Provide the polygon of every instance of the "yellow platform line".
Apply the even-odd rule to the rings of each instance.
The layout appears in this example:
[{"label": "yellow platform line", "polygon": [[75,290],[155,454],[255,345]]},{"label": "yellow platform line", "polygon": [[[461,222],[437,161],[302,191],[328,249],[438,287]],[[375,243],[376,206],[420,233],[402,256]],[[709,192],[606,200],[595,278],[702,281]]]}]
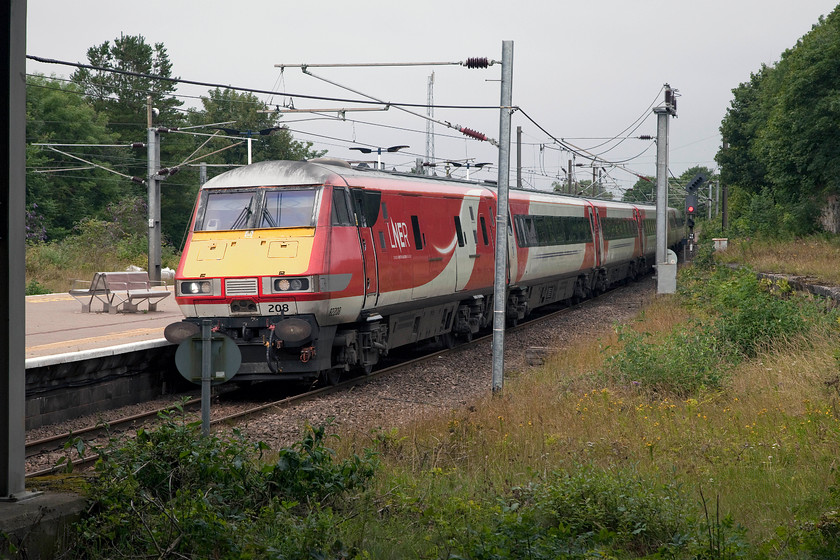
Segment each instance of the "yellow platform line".
[{"label": "yellow platform line", "polygon": [[42,296],[30,296],[26,298],[26,303],[30,303],[34,304],[62,301],[72,301],[74,298],[68,294],[69,295]]},{"label": "yellow platform line", "polygon": [[152,328],[138,329],[94,337],[64,341],[28,347],[24,348],[26,352],[36,351],[64,347],[69,347],[75,345],[92,342],[99,342],[129,338],[135,338],[154,333],[162,335],[163,329],[159,327],[157,328]]}]

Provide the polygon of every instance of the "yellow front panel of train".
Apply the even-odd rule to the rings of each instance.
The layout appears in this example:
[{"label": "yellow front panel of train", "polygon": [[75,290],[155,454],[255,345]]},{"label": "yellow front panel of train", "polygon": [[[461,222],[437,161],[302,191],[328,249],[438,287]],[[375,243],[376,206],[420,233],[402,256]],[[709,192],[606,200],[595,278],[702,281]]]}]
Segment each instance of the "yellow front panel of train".
[{"label": "yellow front panel of train", "polygon": [[301,228],[293,230],[283,230],[282,238],[274,231],[195,232],[184,259],[183,276],[189,278],[208,277],[284,275],[294,275],[305,274],[309,269],[314,239],[314,228]]}]

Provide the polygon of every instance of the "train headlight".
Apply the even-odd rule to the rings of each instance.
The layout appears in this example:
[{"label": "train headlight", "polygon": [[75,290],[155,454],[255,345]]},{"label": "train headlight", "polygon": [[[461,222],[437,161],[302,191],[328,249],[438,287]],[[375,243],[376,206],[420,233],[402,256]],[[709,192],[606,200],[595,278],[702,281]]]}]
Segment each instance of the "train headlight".
[{"label": "train headlight", "polygon": [[186,281],[181,283],[181,293],[187,295],[210,294],[212,293],[212,283],[209,281]]},{"label": "train headlight", "polygon": [[282,292],[302,292],[309,291],[311,285],[309,277],[298,277],[296,278],[275,278],[273,282],[273,290],[275,293]]}]

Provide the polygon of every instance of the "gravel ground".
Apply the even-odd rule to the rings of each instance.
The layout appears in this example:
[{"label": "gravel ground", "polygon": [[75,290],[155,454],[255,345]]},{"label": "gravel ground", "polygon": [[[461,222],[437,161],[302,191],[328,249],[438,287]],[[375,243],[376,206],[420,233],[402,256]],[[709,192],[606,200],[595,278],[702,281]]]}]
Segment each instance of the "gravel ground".
[{"label": "gravel ground", "polygon": [[[469,406],[487,395],[491,387],[492,357],[490,342],[481,342],[435,358],[433,362],[422,362],[402,369],[396,374],[374,379],[349,391],[333,394],[274,412],[269,412],[240,426],[246,437],[266,442],[273,450],[298,440],[304,426],[322,424],[332,417],[337,431],[358,430],[365,432],[378,427],[386,429],[399,426],[426,417]],[[562,348],[580,336],[595,336],[603,331],[605,325],[632,319],[655,295],[655,282],[648,276],[642,281],[608,293],[577,308],[531,327],[508,333],[505,338],[505,372],[522,371],[528,367],[525,352],[528,347]]]},{"label": "gravel ground", "polygon": [[[265,441],[273,450],[297,441],[305,425],[321,425],[331,418],[336,431],[360,430],[365,431],[378,427],[386,429],[403,425],[421,418],[469,406],[486,396],[491,386],[492,357],[490,341],[486,341],[458,349],[454,352],[401,369],[398,373],[375,379],[342,392],[329,395],[278,410],[268,410],[258,417],[249,419],[238,427],[249,439]],[[608,324],[630,320],[654,298],[655,281],[648,277],[641,281],[603,295],[579,307],[530,327],[507,333],[505,339],[505,373],[521,371],[527,368],[526,349],[532,347],[559,349],[580,337],[598,335]],[[142,411],[167,406],[177,399],[169,398],[122,408],[60,424],[43,427],[27,432],[27,441],[33,440],[136,414]],[[63,453],[46,453],[26,460],[26,471],[41,469],[54,464]],[[225,416],[252,403],[215,403],[212,408],[212,416]]]}]

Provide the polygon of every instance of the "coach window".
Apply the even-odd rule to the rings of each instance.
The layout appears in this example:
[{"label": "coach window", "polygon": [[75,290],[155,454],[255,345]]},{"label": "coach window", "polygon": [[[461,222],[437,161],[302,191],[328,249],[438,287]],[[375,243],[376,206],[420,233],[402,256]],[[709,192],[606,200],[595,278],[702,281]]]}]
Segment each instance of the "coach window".
[{"label": "coach window", "polygon": [[458,242],[459,247],[463,247],[465,244],[465,239],[463,233],[459,216],[455,216],[454,219],[455,226]]},{"label": "coach window", "polygon": [[354,225],[349,206],[348,195],[346,189],[335,187],[333,189],[331,221],[332,225],[337,226],[350,226]]},{"label": "coach window", "polygon": [[421,250],[423,248],[422,235],[419,225],[419,221],[418,216],[412,214],[411,220],[414,239],[417,250]]},{"label": "coach window", "polygon": [[489,243],[487,230],[484,216],[480,216],[480,223],[482,234],[482,238],[485,246],[487,246]]}]

